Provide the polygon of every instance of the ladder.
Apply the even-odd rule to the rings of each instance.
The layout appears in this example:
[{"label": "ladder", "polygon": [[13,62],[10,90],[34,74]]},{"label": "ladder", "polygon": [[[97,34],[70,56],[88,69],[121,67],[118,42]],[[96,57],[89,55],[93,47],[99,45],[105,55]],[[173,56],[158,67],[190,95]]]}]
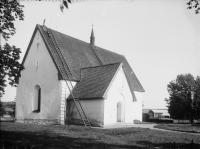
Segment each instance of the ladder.
[{"label": "ladder", "polygon": [[[56,50],[58,54],[58,58],[60,59],[63,66],[62,68],[59,64],[58,66],[60,70],[62,76],[66,83],[72,97],[78,112],[81,118],[84,125],[84,126],[88,126],[91,127],[91,125],[82,107],[79,99],[74,90],[74,88],[72,82],[71,83],[72,74],[69,68],[69,67],[66,62],[64,56],[63,56],[59,47],[55,38],[54,37],[50,28],[47,28],[47,31],[48,35],[51,39]],[[68,99],[65,99],[65,109],[66,107],[66,103],[67,101],[66,100]]]},{"label": "ladder", "polygon": [[93,50],[94,53],[98,60],[101,65],[103,65],[103,62],[99,55],[99,54],[95,46],[91,45],[90,45],[92,50]]}]

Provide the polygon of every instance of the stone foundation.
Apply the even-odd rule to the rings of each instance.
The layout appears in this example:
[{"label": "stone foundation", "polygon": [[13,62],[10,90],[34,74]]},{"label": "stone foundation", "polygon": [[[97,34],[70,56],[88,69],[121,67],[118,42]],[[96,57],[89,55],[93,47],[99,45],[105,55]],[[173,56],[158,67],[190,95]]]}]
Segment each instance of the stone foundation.
[{"label": "stone foundation", "polygon": [[33,124],[44,125],[60,125],[60,120],[56,119],[51,120],[41,119],[18,119],[14,122],[25,123]]},{"label": "stone foundation", "polygon": [[[84,125],[82,120],[78,119],[70,118],[72,119],[68,120],[66,124],[71,124],[78,125],[82,125],[83,126]],[[103,127],[103,126],[100,122],[96,121],[90,121],[91,126],[94,127]]]}]

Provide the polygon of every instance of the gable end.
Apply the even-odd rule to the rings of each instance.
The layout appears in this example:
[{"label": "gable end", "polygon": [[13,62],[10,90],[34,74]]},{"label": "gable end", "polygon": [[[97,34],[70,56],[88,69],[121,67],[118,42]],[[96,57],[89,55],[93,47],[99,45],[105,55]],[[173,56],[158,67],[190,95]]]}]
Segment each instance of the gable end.
[{"label": "gable end", "polygon": [[27,49],[26,52],[22,61],[22,65],[24,65],[25,62],[30,49],[34,39],[37,32],[38,30],[44,42],[49,54],[50,54],[50,56],[53,61],[53,62],[55,65],[58,72],[58,80],[61,80],[62,78],[62,76],[58,67],[56,63],[54,58],[53,57],[52,53],[51,53],[48,45],[46,40],[45,39],[43,34],[41,30],[40,29],[39,25],[37,24],[35,28],[30,41]]}]

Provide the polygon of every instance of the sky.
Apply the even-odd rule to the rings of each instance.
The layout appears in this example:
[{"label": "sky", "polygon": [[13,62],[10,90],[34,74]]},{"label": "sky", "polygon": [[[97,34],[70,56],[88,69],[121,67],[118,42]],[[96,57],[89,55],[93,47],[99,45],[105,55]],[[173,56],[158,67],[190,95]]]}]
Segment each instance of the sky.
[{"label": "sky", "polygon": [[[95,44],[98,46],[111,51],[124,55],[128,61],[137,77],[145,90],[143,101],[144,108],[159,109],[166,108],[166,103],[164,99],[169,97],[167,90],[167,84],[172,80],[176,79],[177,75],[182,74],[190,73],[195,77],[200,75],[200,16],[195,14],[194,10],[188,10],[186,4],[189,0],[103,0],[83,0],[69,4],[69,9],[64,9],[63,13],[59,10],[60,2],[42,1],[28,1],[20,1],[20,5],[24,5],[24,21],[15,21],[16,34],[8,40],[8,43],[22,49],[22,50],[20,62],[21,62],[26,51],[32,35],[35,28],[36,24],[42,25],[45,18],[45,26],[89,43],[92,27],[93,24],[95,39]],[[5,90],[6,92],[1,99],[3,101],[14,101],[16,94],[16,88],[7,86]],[[5,42],[1,40],[3,45]]]}]

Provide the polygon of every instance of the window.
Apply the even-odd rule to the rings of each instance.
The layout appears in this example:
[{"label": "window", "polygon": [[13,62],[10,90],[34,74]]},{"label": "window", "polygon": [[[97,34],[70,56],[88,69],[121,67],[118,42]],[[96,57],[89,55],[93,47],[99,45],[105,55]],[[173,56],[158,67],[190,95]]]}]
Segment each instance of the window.
[{"label": "window", "polygon": [[37,44],[37,49],[38,49],[40,41],[40,38],[38,37],[36,42]]},{"label": "window", "polygon": [[34,88],[34,90],[33,95],[34,93],[33,102],[33,107],[32,105],[33,110],[31,111],[36,112],[40,112],[41,102],[41,87],[38,85],[37,84]]}]

